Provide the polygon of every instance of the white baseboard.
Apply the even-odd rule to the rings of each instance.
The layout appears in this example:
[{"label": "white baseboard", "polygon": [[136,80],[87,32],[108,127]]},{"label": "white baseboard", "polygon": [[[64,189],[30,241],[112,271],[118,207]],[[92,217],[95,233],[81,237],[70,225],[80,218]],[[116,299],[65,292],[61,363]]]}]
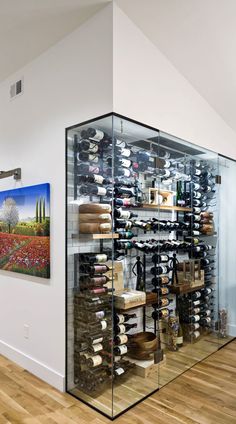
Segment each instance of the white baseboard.
[{"label": "white baseboard", "polygon": [[63,392],[65,391],[65,377],[56,371],[37,360],[29,356],[17,349],[0,340],[0,354],[8,358],[20,366],[41,379],[59,390]]},{"label": "white baseboard", "polygon": [[236,337],[236,325],[232,324],[228,324],[228,335]]}]

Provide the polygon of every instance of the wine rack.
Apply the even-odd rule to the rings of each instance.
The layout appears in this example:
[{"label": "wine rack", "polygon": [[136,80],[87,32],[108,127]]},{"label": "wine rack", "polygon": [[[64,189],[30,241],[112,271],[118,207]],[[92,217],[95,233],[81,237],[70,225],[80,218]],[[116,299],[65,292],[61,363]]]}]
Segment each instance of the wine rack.
[{"label": "wine rack", "polygon": [[[67,390],[113,419],[136,402],[159,388],[161,374],[167,373],[163,359],[168,363],[169,351],[183,358],[190,343],[207,343],[205,335],[217,339],[216,324],[218,320],[218,246],[217,239],[218,217],[217,155],[168,135],[115,114],[108,115],[67,129]],[[128,296],[137,292],[145,292],[146,301],[123,309],[116,307],[115,296]],[[150,361],[151,373],[146,362],[143,372],[136,373],[137,362],[140,369],[142,355]],[[185,265],[197,262],[199,270],[199,286],[195,274],[195,270],[191,273]],[[140,352],[135,355],[136,342]],[[151,203],[154,197],[151,193],[155,193],[155,204]],[[178,374],[178,366],[173,378]],[[227,314],[224,310],[224,321]]]}]

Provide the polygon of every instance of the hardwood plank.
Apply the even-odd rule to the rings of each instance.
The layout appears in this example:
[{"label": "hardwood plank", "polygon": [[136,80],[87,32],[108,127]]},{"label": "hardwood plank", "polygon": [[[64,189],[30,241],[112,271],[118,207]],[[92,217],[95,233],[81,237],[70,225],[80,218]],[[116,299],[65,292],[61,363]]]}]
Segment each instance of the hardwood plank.
[{"label": "hardwood plank", "polygon": [[[227,345],[190,369],[147,399],[116,420],[117,424],[235,424],[236,420],[236,340]],[[72,424],[76,423],[85,424],[107,424],[111,421],[84,404],[67,394],[61,393],[36,377],[25,371],[5,358],[0,356],[0,424],[16,424],[20,423],[31,424]],[[208,340],[203,340],[201,344],[188,345],[179,352],[169,352],[166,369],[161,368],[161,373],[165,374],[164,380],[172,379],[192,363],[209,354],[216,349],[216,342],[208,336]],[[114,409],[117,411],[125,405],[129,405],[133,399],[138,399],[148,390],[155,380],[149,379],[136,379],[133,375],[130,380],[114,389]],[[101,405],[107,401],[106,394],[103,394],[99,401]],[[111,407],[111,394],[109,391],[109,402],[107,407]]]}]

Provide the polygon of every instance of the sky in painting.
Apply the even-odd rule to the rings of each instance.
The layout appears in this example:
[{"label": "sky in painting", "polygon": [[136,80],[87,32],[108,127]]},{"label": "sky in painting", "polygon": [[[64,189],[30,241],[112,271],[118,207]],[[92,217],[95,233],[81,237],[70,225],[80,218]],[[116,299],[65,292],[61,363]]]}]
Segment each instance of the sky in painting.
[{"label": "sky in painting", "polygon": [[0,192],[0,217],[1,215],[1,209],[3,205],[4,200],[8,198],[13,198],[17,205],[19,213],[19,219],[24,220],[30,218],[35,218],[36,202],[38,200],[41,198],[45,198],[45,202],[46,216],[49,216],[50,194],[50,184],[41,184],[39,185],[19,188]]}]

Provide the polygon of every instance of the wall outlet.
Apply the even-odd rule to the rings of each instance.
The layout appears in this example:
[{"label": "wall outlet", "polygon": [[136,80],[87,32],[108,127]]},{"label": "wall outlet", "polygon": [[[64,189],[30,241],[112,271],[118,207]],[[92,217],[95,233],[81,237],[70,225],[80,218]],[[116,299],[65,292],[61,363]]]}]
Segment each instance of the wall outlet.
[{"label": "wall outlet", "polygon": [[30,326],[28,324],[24,324],[24,337],[25,339],[29,339],[29,332]]}]

